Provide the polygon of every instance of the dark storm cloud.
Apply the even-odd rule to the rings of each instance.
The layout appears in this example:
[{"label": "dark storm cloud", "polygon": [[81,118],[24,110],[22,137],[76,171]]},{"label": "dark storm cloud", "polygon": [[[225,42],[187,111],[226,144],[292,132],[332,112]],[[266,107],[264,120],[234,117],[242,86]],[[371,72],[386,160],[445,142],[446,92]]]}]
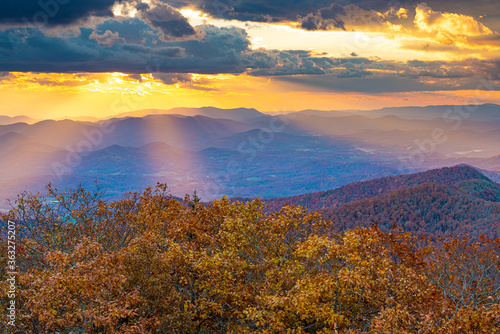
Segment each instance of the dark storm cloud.
[{"label": "dark storm cloud", "polygon": [[[113,17],[112,8],[114,4],[124,4],[123,11],[127,12],[136,7],[138,11],[137,15],[138,19],[128,22],[135,22],[140,21],[155,30],[160,32],[163,40],[177,40],[196,35],[196,31],[179,11],[167,4],[157,3],[153,6],[146,4],[137,5],[135,1],[129,0],[24,0],[21,6],[19,1],[6,0],[0,3],[0,29],[23,27],[45,29],[56,27],[58,28],[84,26],[84,20],[93,17]],[[110,45],[122,38],[126,38],[119,32],[115,32],[112,28],[94,32],[93,38],[97,41]],[[122,22],[126,20],[119,18]]]},{"label": "dark storm cloud", "polygon": [[[246,55],[250,45],[246,32],[238,28],[219,28],[212,26],[201,26],[205,37],[201,40],[195,40],[167,43],[157,39],[145,45],[126,42],[99,44],[95,37],[87,29],[78,37],[70,38],[48,37],[38,30],[34,29],[24,29],[22,34],[16,30],[0,31],[0,42],[5,41],[4,45],[0,45],[0,71],[41,72],[103,72],[144,73],[153,72],[156,67],[162,72],[215,74],[220,73],[241,73],[251,66],[251,61]],[[115,36],[113,31],[108,36]]]},{"label": "dark storm cloud", "polygon": [[496,60],[467,59],[460,61],[421,61],[417,60],[409,61],[405,64],[399,67],[400,75],[410,77],[428,77],[436,79],[453,79],[470,78],[477,81],[478,78],[491,78],[495,80],[500,79],[500,61]]},{"label": "dark storm cloud", "polygon": [[[319,30],[347,30],[346,26],[368,26],[381,25],[388,20],[380,16],[378,11],[372,10],[367,10],[355,5],[347,5],[343,6],[335,3],[328,7],[320,9],[303,17],[299,16],[298,18],[301,28],[312,31]],[[392,8],[382,8],[382,11],[388,11]],[[388,4],[396,6],[396,3],[390,3]],[[394,13],[395,8],[392,9],[392,13]]]},{"label": "dark storm cloud", "polygon": [[[164,42],[145,24],[141,25],[133,20],[119,23],[109,21],[97,26],[96,30],[84,29],[79,37],[66,38],[48,37],[36,29],[19,29],[0,32],[0,71],[39,72],[120,72],[132,74],[154,73],[156,78],[168,84],[189,83],[188,73],[210,74],[227,73],[246,73],[253,76],[278,76],[280,80],[297,83],[318,89],[346,90],[371,92],[388,91],[468,89],[481,77],[492,77],[495,81],[500,78],[500,62],[472,59],[452,62],[440,61],[417,61],[402,62],[356,57],[332,58],[301,50],[273,50],[261,49],[253,50],[246,31],[239,28],[220,28],[208,25],[198,27],[203,33],[204,38],[184,41]],[[138,36],[131,27],[140,26],[144,37]],[[345,86],[339,87],[341,81],[345,79]],[[131,39],[143,43],[131,43]]]},{"label": "dark storm cloud", "polygon": [[[342,12],[342,7],[346,6],[353,5],[366,10],[386,11],[404,4],[418,3],[414,0],[397,1],[375,0],[338,0],[334,1],[330,0],[276,0],[272,1],[264,0],[189,0],[187,1],[167,2],[174,6],[180,7],[189,6],[193,6],[216,17],[221,18],[235,19],[245,21],[296,21],[298,17],[305,17],[309,14],[323,10],[325,15],[330,16],[335,16]],[[333,10],[329,10],[330,6]]]},{"label": "dark storm cloud", "polygon": [[139,14],[144,21],[148,22],[151,27],[159,29],[164,35],[164,39],[168,39],[172,37],[178,38],[195,35],[196,31],[188,22],[186,18],[178,11],[166,4],[158,4],[152,8],[143,5],[138,7],[140,9]]},{"label": "dark storm cloud", "polygon": [[311,74],[321,74],[334,73],[340,77],[362,77],[372,74],[367,69],[369,64],[374,62],[366,58],[340,58],[318,57],[306,51],[288,50],[290,51],[264,50],[261,49],[248,52],[247,57],[251,62],[248,73],[255,76]]},{"label": "dark storm cloud", "polygon": [[[373,61],[363,57],[349,58],[337,58],[321,57],[308,51],[300,50],[268,50],[264,49],[252,50],[248,35],[245,30],[237,28],[220,28],[208,25],[198,27],[203,33],[203,39],[171,42],[162,41],[146,24],[142,25],[134,19],[121,22],[106,21],[94,29],[84,28],[79,37],[65,38],[45,36],[40,30],[32,29],[10,30],[0,33],[0,71],[69,72],[120,72],[134,74],[151,72],[172,73],[195,73],[206,74],[229,73],[246,73],[255,76],[324,74],[334,73],[340,77],[363,77],[371,74],[367,68]],[[137,35],[136,27],[141,27],[142,36]],[[170,81],[173,77],[166,76],[163,80]],[[3,47],[1,41],[6,41]]]},{"label": "dark storm cloud", "polygon": [[142,45],[132,44],[123,44],[120,49],[126,53],[132,54],[138,56],[148,57],[152,57],[157,56],[163,58],[184,58],[187,56],[185,53],[183,48],[179,47],[170,46],[164,47],[151,47]]},{"label": "dark storm cloud", "polygon": [[[315,30],[345,29],[346,24],[361,23],[369,24],[383,20],[374,13],[376,12],[384,13],[403,6],[413,12],[415,6],[423,1],[417,0],[274,0],[192,0],[178,1],[158,0],[154,6],[129,0],[22,0],[1,0],[0,5],[0,25],[15,26],[26,26],[39,25],[56,26],[74,24],[92,16],[113,17],[111,9],[115,3],[132,3],[148,22],[162,31],[167,35],[177,37],[193,35],[194,31],[183,16],[174,9],[189,6],[208,13],[214,17],[246,21],[269,22],[292,21],[299,22],[304,29]],[[495,30],[500,29],[500,7],[497,0],[478,0],[473,3],[467,0],[427,0],[426,3],[435,10],[471,15]]]},{"label": "dark storm cloud", "polygon": [[98,32],[94,31],[89,37],[89,39],[94,39],[100,45],[105,45],[109,47],[110,47],[117,43],[123,43],[124,39],[119,36],[119,33],[115,32],[111,32],[110,30],[106,30],[103,34],[99,34]]},{"label": "dark storm cloud", "polygon": [[[345,6],[353,5],[368,11],[373,10],[384,13],[392,8],[400,8],[413,9],[417,4],[425,2],[435,10],[458,13],[476,17],[484,16],[484,20],[491,20],[498,19],[500,14],[500,7],[497,0],[477,0],[473,2],[469,0],[348,0],[225,0],[200,0],[162,1],[178,8],[189,6],[195,7],[216,17],[234,19],[245,21],[281,21],[290,20],[295,21],[299,16],[303,17],[331,7],[340,9]],[[341,13],[334,11],[329,13],[323,12],[328,16],[335,16]]]},{"label": "dark storm cloud", "polygon": [[278,77],[274,79],[286,83],[296,84],[301,86],[300,90],[320,92],[348,92],[371,93],[400,92],[436,90],[434,88],[417,80],[411,80],[404,78],[400,78],[389,75],[381,75],[366,77],[352,76],[350,77],[340,76],[333,74],[325,75],[313,75],[294,77]]},{"label": "dark storm cloud", "polygon": [[[301,28],[308,30],[350,30],[360,26],[379,26],[382,30],[386,21],[396,24],[400,24],[404,27],[410,29],[414,27],[413,19],[415,15],[415,7],[424,1],[434,10],[469,15],[496,31],[500,31],[500,6],[497,0],[479,0],[472,2],[468,0],[321,0],[201,0],[168,1],[163,1],[177,8],[188,7],[196,8],[217,18],[234,19],[242,21],[267,22],[281,22],[286,21],[299,22]],[[408,18],[399,17],[395,14],[399,8],[405,8],[408,12]],[[383,13],[384,16],[377,15]]]},{"label": "dark storm cloud", "polygon": [[346,14],[344,7],[338,4],[333,4],[327,8],[323,8],[314,13],[309,14],[300,20],[301,22],[301,27],[307,30],[330,30],[339,29],[346,30],[344,21],[340,18]]},{"label": "dark storm cloud", "polygon": [[195,40],[186,41],[181,43],[188,53],[196,57],[207,60],[217,58],[230,60],[238,58],[242,52],[248,50],[251,44],[246,31],[239,28],[219,28],[211,25],[207,25],[202,28],[205,36],[202,42]]},{"label": "dark storm cloud", "polygon": [[392,61],[376,61],[367,66],[361,64],[349,63],[329,69],[327,74],[321,75],[286,76],[276,76],[275,80],[301,86],[300,90],[313,91],[336,92],[382,93],[395,92],[428,91],[475,90],[500,90],[500,61],[495,60],[491,61],[472,59],[461,61],[450,62],[438,61],[410,61],[405,63]]},{"label": "dark storm cloud", "polygon": [[[124,38],[127,43],[137,44],[141,44],[151,42],[154,37],[155,39],[154,32],[150,26],[143,21],[137,18],[129,18],[131,19],[120,20],[120,21],[111,19],[106,21],[98,26],[98,30],[102,31],[106,31],[108,30],[113,32],[118,33],[121,38]],[[90,29],[86,29],[84,33],[82,28],[82,34],[87,33],[90,35],[93,31]]]},{"label": "dark storm cloud", "polygon": [[191,82],[193,77],[189,74],[185,73],[156,73],[153,75],[155,79],[162,81],[164,84],[169,85],[173,85],[178,83],[182,83]]},{"label": "dark storm cloud", "polygon": [[309,57],[301,56],[296,53],[287,51],[267,50],[255,50],[247,53],[247,57],[251,64],[249,67],[251,69],[250,74],[255,76],[268,75],[286,75],[309,74],[326,74],[325,70],[319,66]]},{"label": "dark storm cloud", "polygon": [[116,0],[21,0],[2,0],[0,3],[0,25],[21,26],[40,26],[69,25],[92,16],[113,16],[111,9]]}]

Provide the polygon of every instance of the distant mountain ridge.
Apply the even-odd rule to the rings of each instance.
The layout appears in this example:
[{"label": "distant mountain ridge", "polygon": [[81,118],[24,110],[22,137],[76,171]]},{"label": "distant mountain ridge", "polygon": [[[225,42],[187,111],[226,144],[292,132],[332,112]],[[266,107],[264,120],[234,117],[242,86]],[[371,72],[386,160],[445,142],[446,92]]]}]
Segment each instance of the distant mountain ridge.
[{"label": "distant mountain ridge", "polygon": [[99,130],[102,122],[91,123],[68,120],[45,120],[32,125],[21,123],[0,126],[0,136],[13,132],[26,136],[55,147],[64,148],[77,145],[83,141],[86,141],[89,133],[101,132],[102,141],[92,147],[95,151],[112,145],[131,146],[139,147],[152,142],[161,142],[181,148],[197,149],[205,146],[213,140],[255,128],[251,125],[227,119],[215,119],[203,116],[162,115],[151,115],[140,118],[122,118],[112,119],[107,122],[110,129],[106,134]]},{"label": "distant mountain ridge", "polygon": [[500,105],[488,103],[487,104],[477,105],[443,105],[419,107],[396,107],[384,108],[377,110],[367,111],[366,113],[362,112],[359,114],[373,115],[371,116],[394,115],[409,119],[413,119],[430,120],[439,118],[443,118],[446,113],[450,113],[454,115],[458,115],[464,119],[468,119],[481,122],[500,121]]},{"label": "distant mountain ridge", "polygon": [[162,109],[147,109],[123,113],[109,117],[108,118],[140,117],[144,117],[150,115],[159,115],[163,114],[168,115],[195,116],[204,116],[217,119],[227,119],[237,121],[243,121],[265,116],[266,115],[252,108],[246,108],[224,109],[213,107],[204,107],[200,108],[175,108],[166,110]]},{"label": "distant mountain ridge", "polygon": [[[479,105],[433,105],[421,107],[417,106],[389,107],[379,109],[367,110],[319,110],[309,109],[298,111],[261,112],[253,108],[221,108],[210,106],[195,108],[185,107],[181,107],[166,109],[145,109],[125,112],[104,117],[88,116],[73,116],[57,117],[53,120],[71,120],[85,122],[96,122],[100,120],[117,118],[132,117],[144,117],[150,115],[166,114],[170,115],[193,116],[199,115],[214,118],[222,118],[243,121],[265,116],[266,117],[280,115],[302,115],[326,117],[337,117],[360,116],[372,118],[378,118],[386,116],[396,116],[400,118],[412,120],[432,120],[442,118],[447,112],[452,111],[455,113],[460,112],[460,116],[465,120],[470,120],[478,122],[500,121],[500,105],[489,103]],[[32,124],[45,119],[34,119],[30,117],[21,115],[12,117],[0,115],[0,125],[5,125],[23,122],[28,124]]]},{"label": "distant mountain ridge", "polygon": [[14,117],[0,115],[0,125],[6,125],[18,123],[23,123],[32,124],[38,121],[30,117],[21,115],[19,116],[12,116]]},{"label": "distant mountain ridge", "polygon": [[481,122],[500,121],[500,105],[488,103],[480,105],[439,105],[420,107],[416,106],[392,107],[388,107],[379,109],[367,110],[305,110],[293,113],[326,117],[343,117],[351,115],[366,116],[366,117],[377,118],[385,116],[395,116],[406,119],[417,120],[431,120],[443,118],[446,115],[453,114],[455,118],[458,116],[465,120],[471,120]]},{"label": "distant mountain ridge", "polygon": [[483,160],[479,162],[475,163],[476,166],[482,168],[492,171],[500,171],[500,155],[493,157]]}]

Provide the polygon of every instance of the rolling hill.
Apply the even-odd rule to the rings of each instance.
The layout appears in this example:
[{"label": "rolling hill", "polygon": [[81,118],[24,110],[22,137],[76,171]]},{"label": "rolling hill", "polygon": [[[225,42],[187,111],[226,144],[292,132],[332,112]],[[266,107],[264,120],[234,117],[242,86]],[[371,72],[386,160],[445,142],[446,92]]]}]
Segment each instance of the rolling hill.
[{"label": "rolling hill", "polygon": [[390,229],[394,223],[406,230],[418,235],[446,236],[450,234],[458,236],[469,235],[475,239],[482,235],[492,238],[500,238],[500,186],[489,179],[477,170],[469,166],[455,166],[457,167],[438,169],[420,173],[385,177],[364,182],[357,182],[333,190],[283,198],[264,200],[270,211],[276,211],[285,204],[299,205],[318,212],[325,218],[334,222],[338,229],[348,229],[357,226],[369,226],[375,223],[385,229]]},{"label": "rolling hill", "polygon": [[[397,190],[391,193],[345,204],[335,208],[327,208],[318,211],[323,217],[335,223],[338,229],[342,230],[360,226],[368,227],[374,223],[383,229],[388,230],[395,224],[403,229],[417,236],[432,236],[436,238],[450,236],[459,237],[468,236],[475,241],[482,235],[493,239],[500,238],[500,203],[496,201],[489,201],[470,195],[462,189],[452,186],[444,186],[430,183],[419,185],[406,189]],[[495,190],[498,196],[498,186]]]},{"label": "rolling hill", "polygon": [[485,176],[474,168],[467,166],[457,166],[457,167],[437,169],[419,173],[406,175],[389,176],[362,182],[356,182],[331,190],[289,197],[279,198],[267,200],[267,204],[271,207],[279,207],[287,203],[291,205],[299,205],[313,210],[317,210],[374,197],[382,195],[386,195],[398,190],[410,188],[414,186],[430,183],[445,186],[455,186],[464,185],[468,182],[479,182],[484,183],[492,188],[498,187],[495,183],[491,181]]}]

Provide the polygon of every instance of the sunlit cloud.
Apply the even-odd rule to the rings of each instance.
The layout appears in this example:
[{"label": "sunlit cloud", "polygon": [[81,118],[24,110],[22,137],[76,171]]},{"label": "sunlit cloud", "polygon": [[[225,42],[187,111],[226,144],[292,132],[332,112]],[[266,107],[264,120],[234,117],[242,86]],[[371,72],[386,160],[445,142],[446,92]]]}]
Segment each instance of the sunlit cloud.
[{"label": "sunlit cloud", "polygon": [[136,4],[133,2],[118,2],[120,3],[115,3],[113,7],[112,6],[112,11],[115,16],[119,16],[134,17],[137,13]]},{"label": "sunlit cloud", "polygon": [[417,6],[416,10],[415,23],[418,28],[422,31],[433,33],[441,34],[440,38],[446,38],[446,36],[476,36],[492,34],[491,30],[477,21],[473,17],[452,13],[445,13],[432,10],[427,4],[423,3]]}]

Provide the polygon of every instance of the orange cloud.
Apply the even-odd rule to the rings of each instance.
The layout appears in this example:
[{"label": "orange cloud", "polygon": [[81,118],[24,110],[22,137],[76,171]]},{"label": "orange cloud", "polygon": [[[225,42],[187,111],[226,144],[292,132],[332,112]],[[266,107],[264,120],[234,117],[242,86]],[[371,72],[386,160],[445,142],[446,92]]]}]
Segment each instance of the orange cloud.
[{"label": "orange cloud", "polygon": [[416,10],[416,14],[414,22],[420,31],[431,33],[436,33],[443,38],[449,38],[459,36],[480,36],[492,34],[491,30],[476,20],[472,17],[464,15],[437,11],[432,10],[427,4],[423,3],[417,6]]}]

